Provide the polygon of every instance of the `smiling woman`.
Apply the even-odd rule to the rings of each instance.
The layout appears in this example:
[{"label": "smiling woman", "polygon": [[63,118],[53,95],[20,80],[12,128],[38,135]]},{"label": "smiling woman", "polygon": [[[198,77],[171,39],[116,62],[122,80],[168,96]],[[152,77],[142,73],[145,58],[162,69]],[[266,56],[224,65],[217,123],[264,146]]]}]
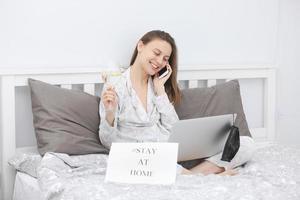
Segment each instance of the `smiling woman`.
[{"label": "smiling woman", "polygon": [[[178,121],[178,117],[174,108],[174,104],[178,104],[180,100],[180,91],[177,82],[177,49],[174,39],[167,33],[163,31],[155,30],[147,33],[139,40],[134,51],[129,67],[122,75],[117,83],[112,87],[104,87],[108,89],[103,91],[99,111],[102,119],[99,130],[99,136],[102,143],[109,149],[113,142],[166,142],[170,135],[173,124]],[[167,68],[167,72],[163,77],[159,76],[159,72],[164,68]]]},{"label": "smiling woman", "polygon": [[[117,142],[121,141],[125,142],[162,141],[167,141],[170,134],[170,130],[172,126],[178,119],[176,112],[173,105],[179,102],[180,96],[180,92],[177,83],[177,50],[174,39],[166,32],[155,30],[147,33],[139,40],[135,49],[130,63],[130,67],[124,72],[117,83],[112,87],[107,87],[102,94],[102,100],[100,104],[100,115],[102,119],[107,119],[101,121],[99,135],[102,143],[109,148],[112,142]],[[159,78],[158,72],[165,67],[168,67],[168,73],[164,78]]]},{"label": "smiling woman", "polygon": [[[103,91],[99,109],[101,118],[99,133],[100,139],[103,145],[109,148],[113,142],[167,142],[171,133],[171,129],[175,123],[179,120],[173,105],[179,104],[181,96],[177,83],[177,48],[174,40],[168,33],[159,30],[155,30],[147,33],[139,40],[134,51],[129,67],[122,75],[114,86],[105,86]],[[177,164],[177,172],[186,174],[195,173],[209,174],[212,173],[222,173],[232,175],[236,173],[231,169],[225,166],[216,155],[189,170],[185,169],[181,166]],[[249,160],[253,151],[252,145],[253,141],[250,137],[244,138],[241,137],[241,143],[240,145],[242,150],[237,153],[238,162],[232,163],[232,168],[236,167],[243,164]],[[165,76],[161,77],[159,72],[166,67],[167,71]]]},{"label": "smiling woman", "polygon": [[[178,59],[177,56],[177,47],[174,39],[167,33],[163,31],[155,30],[147,33],[139,40],[138,44],[135,49],[130,62],[130,66],[142,66],[145,72],[147,72],[151,75],[157,74],[163,67],[167,66],[172,72],[169,79],[167,79],[164,86],[170,100],[176,104],[180,103],[180,91],[177,84]],[[150,63],[151,67],[148,67]]]}]

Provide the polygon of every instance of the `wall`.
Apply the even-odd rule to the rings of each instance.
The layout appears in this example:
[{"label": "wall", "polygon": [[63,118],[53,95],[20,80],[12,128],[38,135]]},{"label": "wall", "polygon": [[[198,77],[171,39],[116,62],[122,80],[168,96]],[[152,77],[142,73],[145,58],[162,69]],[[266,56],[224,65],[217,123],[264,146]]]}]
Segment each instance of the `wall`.
[{"label": "wall", "polygon": [[64,0],[41,1],[35,0],[22,1],[18,0],[2,0],[1,13],[2,17],[1,30],[0,67],[24,67],[99,66],[111,59],[126,65],[138,38],[147,31],[154,29],[163,29],[171,33],[176,40],[180,51],[180,64],[190,65],[205,64],[258,64],[268,64],[273,63],[276,40],[277,16],[277,1],[272,0],[218,1],[204,1],[188,0],[184,2],[167,0],[163,1],[154,0],[149,1],[132,0],[128,1]]},{"label": "wall", "polygon": [[300,147],[300,102],[300,81],[299,77],[300,71],[300,9],[300,1],[296,0],[280,0],[280,7],[278,24],[279,28],[278,45],[277,49],[276,64],[278,65],[277,86],[277,113],[278,111],[277,120],[278,124],[277,125],[278,140],[286,144],[292,144]]},{"label": "wall", "polygon": [[[278,137],[281,142],[300,144],[299,140],[288,139],[296,136],[298,126],[296,122],[299,118],[299,92],[292,90],[300,83],[296,79],[297,66],[299,62],[296,53],[299,48],[299,11],[299,0],[246,0],[242,1],[234,0],[221,1],[215,0],[210,1],[198,0],[174,1],[169,0],[161,1],[156,0],[148,1],[132,0],[124,1],[68,0],[60,1],[56,0],[46,1],[30,0],[26,1],[14,0],[1,0],[0,5],[0,68],[31,68],[99,66],[106,67],[112,60],[115,64],[128,65],[130,56],[138,38],[147,31],[154,29],[162,29],[171,33],[176,40],[179,50],[179,65],[215,64],[241,64],[245,65],[258,64],[274,65],[278,68],[277,97],[277,115]],[[262,122],[259,100],[262,98],[261,81],[252,82],[242,80],[242,92],[247,117],[251,127],[259,126]]]}]

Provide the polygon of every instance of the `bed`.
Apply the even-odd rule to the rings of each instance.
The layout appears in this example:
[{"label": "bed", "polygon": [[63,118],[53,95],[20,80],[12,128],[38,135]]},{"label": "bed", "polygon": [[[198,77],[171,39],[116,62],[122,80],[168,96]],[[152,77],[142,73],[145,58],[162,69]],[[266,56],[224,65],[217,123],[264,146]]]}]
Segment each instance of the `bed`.
[{"label": "bed", "polygon": [[[69,170],[69,166],[61,165],[63,159],[51,154],[46,154],[46,161],[39,163],[39,176],[44,178],[38,179],[16,170],[7,163],[16,154],[28,156],[28,152],[37,153],[34,134],[31,109],[27,86],[29,77],[68,89],[78,89],[93,95],[98,95],[103,82],[99,75],[104,68],[71,68],[40,70],[10,70],[1,72],[1,164],[1,199],[39,199],[43,198],[50,199],[143,199],[172,199],[180,199],[188,197],[192,199],[209,199],[213,198],[222,199],[299,199],[300,183],[300,176],[299,172],[300,163],[297,159],[300,155],[299,150],[279,145],[274,142],[275,138],[275,71],[272,67],[264,66],[231,66],[219,65],[217,66],[181,66],[177,77],[183,87],[194,88],[204,83],[205,86],[210,86],[233,79],[261,79],[263,84],[263,122],[261,127],[250,128],[250,132],[257,144],[257,152],[251,162],[239,169],[240,173],[235,177],[221,177],[213,175],[205,176],[178,176],[175,184],[171,186],[157,186],[104,183],[106,155],[71,156],[67,158],[78,165],[80,170]],[[49,162],[58,164],[50,166]],[[49,172],[52,176],[46,176]],[[25,138],[23,134],[28,134]],[[85,164],[81,162],[85,159]]]},{"label": "bed", "polygon": [[[34,200],[43,199],[45,194],[48,199],[104,199],[111,200],[130,199],[134,200],[145,199],[181,199],[185,198],[192,199],[274,199],[299,199],[300,191],[299,183],[300,177],[299,169],[300,165],[298,159],[300,155],[300,151],[273,143],[262,143],[258,145],[256,153],[252,160],[244,167],[239,169],[239,175],[232,177],[224,177],[216,175],[200,176],[177,176],[175,184],[170,186],[150,185],[132,185],[124,184],[104,183],[105,167],[97,164],[97,167],[93,167],[93,171],[88,170],[74,173],[70,176],[67,169],[61,173],[58,173],[60,177],[53,180],[45,186],[44,193],[42,193],[38,181],[34,178],[21,172],[17,173],[15,182],[14,197],[15,200],[28,199]],[[94,155],[88,159],[91,165],[98,155]],[[53,162],[55,159],[48,158]],[[76,160],[79,158],[72,158]],[[64,183],[62,187],[61,183]]]}]

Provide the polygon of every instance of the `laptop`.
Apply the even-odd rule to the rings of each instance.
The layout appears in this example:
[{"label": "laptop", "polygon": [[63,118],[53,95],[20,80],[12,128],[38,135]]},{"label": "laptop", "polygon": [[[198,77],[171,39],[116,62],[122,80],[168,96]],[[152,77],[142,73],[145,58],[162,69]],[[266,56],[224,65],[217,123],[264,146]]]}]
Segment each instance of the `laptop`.
[{"label": "laptop", "polygon": [[171,131],[171,135],[168,142],[174,142],[179,144],[178,157],[178,161],[183,161],[196,159],[210,157],[216,154],[221,152],[223,149],[231,127],[236,117],[236,114],[225,114],[227,115],[222,115],[191,119],[181,120],[175,123]]}]

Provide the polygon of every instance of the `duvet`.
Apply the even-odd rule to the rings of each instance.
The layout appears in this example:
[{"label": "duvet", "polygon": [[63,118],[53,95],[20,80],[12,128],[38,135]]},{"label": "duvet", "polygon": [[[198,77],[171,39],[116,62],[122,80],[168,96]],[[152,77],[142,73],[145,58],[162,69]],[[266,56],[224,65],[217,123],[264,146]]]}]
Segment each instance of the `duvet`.
[{"label": "duvet", "polygon": [[264,199],[280,200],[283,199],[300,199],[300,150],[276,144],[267,144],[258,146],[253,159],[244,166],[238,169],[239,174],[235,176],[203,175],[177,175],[176,183],[170,186],[156,185],[136,185],[112,183],[104,183],[106,167],[107,155],[95,154],[80,156],[69,156],[65,154],[51,153],[46,153],[37,169],[38,182],[46,200],[56,200],[60,199],[71,200],[77,199],[110,200],[173,199],[171,200],[184,199],[196,200],[203,199],[224,199],[228,200],[241,199],[245,200]]}]

